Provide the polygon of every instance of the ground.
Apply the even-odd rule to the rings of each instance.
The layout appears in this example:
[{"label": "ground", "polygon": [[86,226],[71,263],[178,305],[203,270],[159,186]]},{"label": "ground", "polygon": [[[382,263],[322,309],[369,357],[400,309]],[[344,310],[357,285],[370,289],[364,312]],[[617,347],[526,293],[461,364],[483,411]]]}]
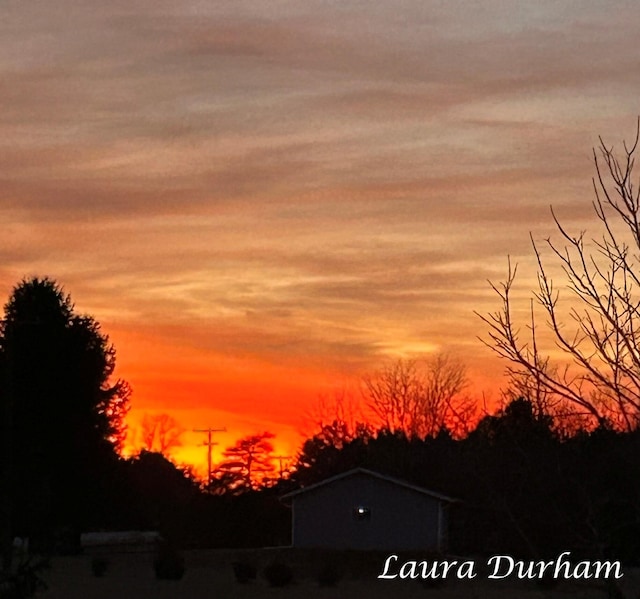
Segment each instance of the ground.
[{"label": "ground", "polygon": [[[385,598],[404,599],[433,596],[442,599],[496,599],[500,598],[539,599],[561,598],[594,599],[606,599],[607,595],[602,585],[596,589],[592,585],[561,583],[552,591],[539,589],[533,582],[489,581],[483,579],[458,581],[450,580],[442,588],[434,589],[427,588],[419,581],[401,581],[379,580],[371,556],[365,561],[351,554],[334,554],[327,558],[327,554],[276,550],[213,550],[184,552],[186,567],[183,579],[178,581],[156,580],[153,568],[153,555],[148,553],[112,553],[101,556],[107,561],[107,569],[102,577],[95,577],[92,571],[92,555],[52,558],[49,568],[41,573],[49,588],[37,595],[42,599],[212,599],[254,599],[258,597],[290,599],[343,599],[365,596],[369,599]],[[263,567],[274,559],[292,566],[296,578],[291,585],[284,588],[271,588],[262,575]],[[317,581],[317,573],[328,558],[340,564],[345,576],[333,587],[320,587]],[[252,563],[258,567],[258,578],[247,584],[236,583],[232,562]],[[638,599],[640,587],[640,572],[625,571],[624,585],[625,597]]]}]

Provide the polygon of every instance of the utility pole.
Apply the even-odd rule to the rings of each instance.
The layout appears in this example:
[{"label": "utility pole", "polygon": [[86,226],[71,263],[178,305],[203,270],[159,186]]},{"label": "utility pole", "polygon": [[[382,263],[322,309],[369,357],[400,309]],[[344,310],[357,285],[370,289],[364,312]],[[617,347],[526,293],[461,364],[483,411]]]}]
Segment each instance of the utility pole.
[{"label": "utility pole", "polygon": [[211,483],[212,461],[212,448],[216,443],[212,441],[212,434],[216,432],[226,432],[226,427],[219,429],[215,429],[210,427],[205,429],[193,429],[193,432],[202,433],[207,433],[207,440],[203,442],[203,445],[207,447],[207,465],[208,463],[207,472],[207,486],[209,487]]},{"label": "utility pole", "polygon": [[273,459],[277,459],[279,463],[279,475],[281,479],[283,476],[284,471],[283,464],[283,460],[287,460],[291,458],[291,456],[283,455],[275,455],[277,456],[273,456],[272,455]]}]

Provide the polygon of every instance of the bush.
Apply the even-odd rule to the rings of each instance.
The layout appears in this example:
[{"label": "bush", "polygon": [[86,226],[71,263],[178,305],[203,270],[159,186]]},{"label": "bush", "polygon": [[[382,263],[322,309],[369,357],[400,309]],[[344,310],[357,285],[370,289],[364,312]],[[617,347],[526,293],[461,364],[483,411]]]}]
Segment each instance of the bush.
[{"label": "bush", "polygon": [[273,562],[264,568],[264,575],[271,587],[284,587],[291,583],[293,579],[293,571],[288,565],[277,562]]},{"label": "bush", "polygon": [[331,563],[327,563],[321,567],[317,578],[319,586],[324,587],[335,587],[342,577],[341,569],[335,564]]},{"label": "bush", "polygon": [[256,579],[257,573],[257,569],[255,565],[244,562],[233,562],[232,565],[235,577],[238,583],[244,584]]},{"label": "bush", "polygon": [[47,590],[47,585],[39,574],[41,570],[48,568],[48,561],[42,560],[34,562],[30,557],[26,561],[18,565],[14,573],[0,573],[0,599],[20,599],[31,597],[41,590]]},{"label": "bush", "polygon": [[178,580],[182,579],[185,571],[185,563],[184,558],[176,548],[168,544],[162,544],[159,548],[154,563],[154,567],[156,578],[163,580]]},{"label": "bush", "polygon": [[106,572],[108,566],[108,562],[105,558],[99,557],[94,557],[91,562],[91,568],[92,572],[95,577],[102,577]]}]

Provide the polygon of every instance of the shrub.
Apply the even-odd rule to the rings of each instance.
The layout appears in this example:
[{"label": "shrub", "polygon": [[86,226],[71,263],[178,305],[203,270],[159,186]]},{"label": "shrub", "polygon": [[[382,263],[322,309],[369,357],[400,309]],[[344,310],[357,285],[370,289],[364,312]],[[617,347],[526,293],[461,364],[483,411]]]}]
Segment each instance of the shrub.
[{"label": "shrub", "polygon": [[257,573],[257,569],[255,565],[244,562],[233,562],[232,565],[235,577],[238,583],[244,584],[256,579]]},{"label": "shrub", "polygon": [[29,557],[26,561],[18,565],[14,573],[0,573],[0,599],[19,599],[31,597],[41,590],[46,590],[48,587],[40,575],[40,571],[48,567],[48,561],[44,560],[34,561]]},{"label": "shrub", "polygon": [[91,566],[92,572],[95,577],[102,577],[106,572],[108,566],[108,562],[105,558],[99,557],[94,557],[91,562]]},{"label": "shrub", "polygon": [[293,579],[293,571],[288,565],[277,562],[273,562],[265,567],[264,571],[264,575],[271,587],[284,587],[291,583]]},{"label": "shrub", "polygon": [[174,547],[165,543],[160,546],[154,561],[154,567],[156,578],[164,580],[178,580],[182,579],[185,571],[185,565],[184,558],[180,552]]}]

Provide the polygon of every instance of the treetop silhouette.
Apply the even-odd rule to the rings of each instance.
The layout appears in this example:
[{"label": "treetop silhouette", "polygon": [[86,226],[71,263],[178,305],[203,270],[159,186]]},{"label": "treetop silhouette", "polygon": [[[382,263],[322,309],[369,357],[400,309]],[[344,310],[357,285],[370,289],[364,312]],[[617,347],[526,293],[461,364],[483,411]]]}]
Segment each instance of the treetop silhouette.
[{"label": "treetop silhouette", "polygon": [[225,459],[216,467],[215,477],[219,484],[223,486],[225,491],[236,493],[259,488],[268,478],[275,477],[276,473],[273,454],[274,448],[270,441],[275,435],[269,432],[259,434],[249,435],[238,440],[234,445],[227,448],[223,454]]},{"label": "treetop silhouette", "polygon": [[79,525],[92,517],[91,510],[101,493],[101,476],[116,458],[124,438],[125,421],[131,389],[124,380],[111,381],[115,366],[115,350],[97,322],[90,316],[77,314],[71,299],[56,282],[48,278],[23,279],[14,289],[4,308],[4,319],[0,325],[0,402],[3,420],[4,480],[10,486],[14,529],[37,536],[58,526]]}]

